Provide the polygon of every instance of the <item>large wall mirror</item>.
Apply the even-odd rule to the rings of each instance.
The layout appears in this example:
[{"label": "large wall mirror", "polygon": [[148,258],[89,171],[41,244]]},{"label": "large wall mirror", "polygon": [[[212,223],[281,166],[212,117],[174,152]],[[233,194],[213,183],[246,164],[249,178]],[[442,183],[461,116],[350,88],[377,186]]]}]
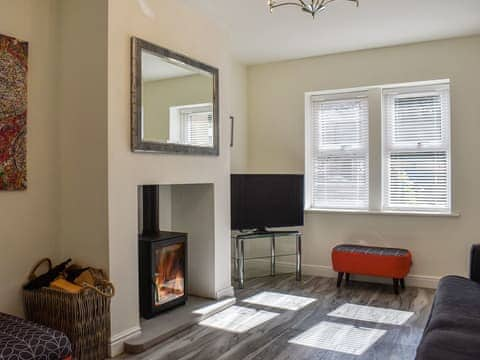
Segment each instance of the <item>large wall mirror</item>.
[{"label": "large wall mirror", "polygon": [[218,70],[210,66],[137,38],[132,38],[132,150],[136,152],[154,152],[184,154],[213,155],[218,155],[219,151],[218,116],[219,111],[218,98]]}]

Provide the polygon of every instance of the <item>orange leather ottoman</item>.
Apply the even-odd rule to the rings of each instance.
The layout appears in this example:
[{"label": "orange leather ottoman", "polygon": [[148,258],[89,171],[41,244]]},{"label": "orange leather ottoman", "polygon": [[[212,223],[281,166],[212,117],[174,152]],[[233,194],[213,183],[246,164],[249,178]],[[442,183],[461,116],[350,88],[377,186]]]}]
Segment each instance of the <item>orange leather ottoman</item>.
[{"label": "orange leather ottoman", "polygon": [[349,281],[350,274],[354,274],[392,278],[395,293],[398,294],[399,284],[405,289],[405,284],[404,279],[409,272],[412,262],[412,256],[409,250],[403,249],[387,248],[345,244],[336,246],[332,251],[332,262],[334,271],[338,272],[337,287],[340,287],[344,275],[346,274],[346,281]]}]

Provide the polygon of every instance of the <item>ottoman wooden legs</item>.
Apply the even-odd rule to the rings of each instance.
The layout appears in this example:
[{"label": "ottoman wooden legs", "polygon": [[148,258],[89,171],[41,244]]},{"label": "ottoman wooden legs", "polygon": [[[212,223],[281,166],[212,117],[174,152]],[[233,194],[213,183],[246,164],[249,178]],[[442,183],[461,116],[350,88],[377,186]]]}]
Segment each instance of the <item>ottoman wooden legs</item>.
[{"label": "ottoman wooden legs", "polygon": [[402,289],[405,289],[405,282],[404,278],[400,279],[395,279],[394,277],[393,281],[393,285],[395,294],[399,295],[399,284]]},{"label": "ottoman wooden legs", "polygon": [[337,288],[340,288],[341,284],[344,274],[343,272],[339,272],[338,274],[337,281]]},{"label": "ottoman wooden legs", "polygon": [[337,287],[338,289],[341,285],[344,276],[344,274],[347,286],[350,280],[350,273],[339,272],[338,274],[337,281]]},{"label": "ottoman wooden legs", "polygon": [[399,279],[395,279],[394,277],[393,282],[393,286],[395,294],[398,295],[399,293]]},{"label": "ottoman wooden legs", "polygon": [[[394,292],[397,296],[399,293],[399,288],[405,289],[405,282],[404,278],[401,279],[393,278],[393,286]],[[347,286],[350,280],[350,273],[338,272],[337,279],[337,288],[340,288],[344,277],[345,276]]]}]

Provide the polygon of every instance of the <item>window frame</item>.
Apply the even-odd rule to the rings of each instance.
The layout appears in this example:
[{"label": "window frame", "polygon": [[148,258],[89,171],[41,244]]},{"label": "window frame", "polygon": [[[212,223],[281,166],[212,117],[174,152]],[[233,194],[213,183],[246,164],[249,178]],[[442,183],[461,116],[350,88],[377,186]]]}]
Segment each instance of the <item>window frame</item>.
[{"label": "window frame", "polygon": [[[356,155],[360,156],[365,154],[366,160],[366,183],[368,193],[369,191],[369,165],[370,161],[369,156],[370,151],[369,146],[369,115],[368,115],[366,127],[367,135],[366,144],[358,148],[354,148],[350,149],[346,148],[334,148],[328,149],[326,148],[322,151],[313,148],[312,138],[313,136],[311,131],[313,126],[312,121],[309,122],[310,127],[310,131],[308,131],[309,137],[310,150],[306,150],[310,165],[308,168],[309,172],[310,184],[313,184],[313,169],[314,153],[321,152],[325,155],[336,156],[340,157],[341,155],[354,157]],[[308,104],[308,109],[310,116],[313,104],[313,98],[324,97],[326,99],[315,99],[315,102],[355,101],[357,99],[367,99],[367,114],[368,112],[368,91],[364,90],[362,91],[356,91],[331,94],[315,94],[310,97],[310,101]],[[336,210],[342,209],[355,210],[368,210],[368,206],[369,200],[367,195],[367,207],[348,207],[342,208],[338,206],[333,206],[325,207],[325,209]],[[312,207],[313,202],[312,187],[307,188],[309,203],[308,207]]]},{"label": "window frame", "polygon": [[[441,216],[459,216],[458,212],[453,211],[454,199],[452,181],[452,148],[451,125],[451,88],[449,79],[442,79],[438,80],[389,84],[321,91],[313,91],[304,93],[305,117],[305,211],[316,213],[341,213],[354,214],[363,213],[383,215],[395,214],[402,215]],[[433,209],[407,209],[385,208],[384,203],[384,182],[386,177],[384,144],[385,138],[385,124],[384,91],[390,91],[394,90],[405,91],[410,88],[436,87],[446,86],[448,90],[447,99],[448,103],[446,127],[447,155],[448,166],[447,173],[448,209],[437,210]],[[368,209],[352,208],[341,209],[337,208],[314,208],[312,205],[313,167],[312,149],[313,143],[311,111],[313,97],[324,96],[346,96],[350,93],[356,93],[368,91],[369,116],[368,137],[369,147],[368,151],[369,167],[369,194]]]},{"label": "window frame", "polygon": [[[417,212],[440,213],[452,213],[452,193],[451,150],[451,95],[449,82],[443,83],[427,84],[408,86],[384,88],[382,92],[382,169],[382,183],[381,187],[382,199],[381,207],[382,211]],[[388,159],[388,155],[395,152],[398,153],[412,153],[445,152],[447,164],[446,172],[447,180],[446,186],[447,190],[447,208],[422,207],[415,208],[387,206],[386,201],[387,195],[386,190],[388,182],[388,170],[387,165]],[[437,144],[427,143],[419,147],[415,145],[394,147],[392,143],[388,143],[388,137],[393,135],[388,133],[387,123],[388,119],[385,114],[387,110],[385,103],[387,92],[396,92],[403,97],[407,97],[435,95],[439,95],[446,90],[446,112],[441,134],[442,140]]]}]

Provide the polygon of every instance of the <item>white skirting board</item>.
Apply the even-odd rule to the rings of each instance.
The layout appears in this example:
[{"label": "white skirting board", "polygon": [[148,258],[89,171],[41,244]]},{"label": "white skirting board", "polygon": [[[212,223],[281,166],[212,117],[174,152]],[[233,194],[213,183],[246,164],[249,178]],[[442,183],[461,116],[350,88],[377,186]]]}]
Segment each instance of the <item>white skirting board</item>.
[{"label": "white skirting board", "polygon": [[141,329],[139,325],[123,331],[117,334],[112,336],[110,342],[110,352],[109,356],[114,357],[119,355],[123,353],[123,345],[125,341],[133,337],[137,336],[141,334]]},{"label": "white skirting board", "polygon": [[[434,289],[436,289],[439,281],[442,277],[425,275],[409,274],[405,280],[406,286],[410,286]],[[329,266],[320,265],[302,264],[302,274],[306,275],[333,278],[337,278],[337,273]],[[366,276],[352,274],[350,279],[355,280],[374,282],[387,284],[391,284],[392,280],[387,278]],[[276,264],[277,268],[282,271],[295,272],[295,264],[288,262],[281,262],[277,261]],[[269,266],[271,260],[265,259],[256,259],[254,260],[249,260],[250,263],[264,263]]]},{"label": "white skirting board", "polygon": [[227,297],[234,297],[235,295],[233,286],[229,286],[216,292],[216,296],[214,297],[218,300]]},{"label": "white skirting board", "polygon": [[[405,280],[407,286],[421,287],[425,288],[436,289],[439,281],[441,277],[433,276],[410,274]],[[303,274],[308,275],[326,277],[337,277],[337,273],[333,271],[332,267],[327,266],[303,264],[302,269]],[[354,280],[356,279],[361,280],[372,282],[386,283],[390,284],[392,279],[377,277],[363,276],[352,274],[351,279]]]}]

